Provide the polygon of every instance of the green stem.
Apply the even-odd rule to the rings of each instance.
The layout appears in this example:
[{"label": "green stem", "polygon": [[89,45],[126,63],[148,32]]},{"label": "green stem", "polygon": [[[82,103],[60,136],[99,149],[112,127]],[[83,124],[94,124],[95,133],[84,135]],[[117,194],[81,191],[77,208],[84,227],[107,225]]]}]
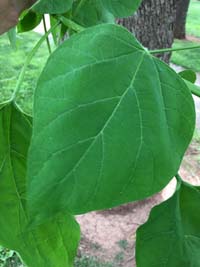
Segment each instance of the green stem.
[{"label": "green stem", "polygon": [[178,173],[175,175],[177,182],[176,190],[178,190],[179,189],[181,185],[183,180],[182,179],[181,177]]},{"label": "green stem", "polygon": [[[52,53],[50,44],[48,36],[48,34],[46,38],[47,45],[49,52],[50,55]],[[43,18],[43,23],[45,34],[47,33],[47,29],[46,22],[44,14],[43,16],[42,20]]]},{"label": "green stem", "polygon": [[73,30],[77,32],[81,32],[81,31],[85,30],[85,28],[71,20],[63,16],[58,16],[58,18],[64,25]]},{"label": "green stem", "polygon": [[183,79],[190,91],[190,92],[198,97],[200,97],[200,87],[199,86],[192,83],[184,79]]},{"label": "green stem", "polygon": [[175,176],[177,180],[177,181],[181,181],[182,183],[182,179],[181,176],[177,173]]},{"label": "green stem", "polygon": [[200,97],[200,90],[199,90],[195,88],[191,88],[190,90],[192,94],[193,94],[198,97]]},{"label": "green stem", "polygon": [[186,50],[195,49],[200,48],[200,45],[196,45],[198,46],[190,46],[182,48],[167,48],[155,50],[149,50],[149,53],[152,54],[157,54],[169,52],[179,51]]},{"label": "green stem", "polygon": [[30,52],[26,59],[26,60],[18,78],[16,86],[12,96],[11,101],[13,101],[15,100],[18,93],[20,89],[22,82],[23,82],[26,70],[32,59],[35,54],[41,45],[46,39],[47,36],[58,26],[59,22],[58,22],[48,30],[41,38]]}]

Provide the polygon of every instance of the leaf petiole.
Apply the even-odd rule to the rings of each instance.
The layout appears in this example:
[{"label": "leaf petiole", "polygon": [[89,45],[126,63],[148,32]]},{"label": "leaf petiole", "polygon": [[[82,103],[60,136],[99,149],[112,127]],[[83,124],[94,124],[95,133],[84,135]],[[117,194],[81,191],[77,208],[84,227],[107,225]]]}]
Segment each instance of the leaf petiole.
[{"label": "leaf petiole", "polygon": [[175,176],[175,177],[177,181],[178,182],[182,182],[182,180],[181,176],[177,173]]},{"label": "leaf petiole", "polygon": [[[49,52],[50,55],[52,53],[50,44],[48,36],[48,34],[46,38],[47,45]],[[46,22],[44,14],[42,18],[43,22],[43,23],[45,34],[47,33],[47,29]]]},{"label": "leaf petiole", "polygon": [[200,45],[196,45],[198,46],[190,46],[182,48],[167,48],[155,50],[149,50],[149,53],[152,54],[157,54],[169,52],[180,51],[185,50],[196,49],[200,48]]},{"label": "leaf petiole", "polygon": [[85,28],[71,20],[63,16],[57,16],[57,17],[64,25],[73,30],[77,32],[81,32],[81,31],[85,30]]},{"label": "leaf petiole", "polygon": [[183,80],[189,89],[192,94],[198,97],[200,97],[200,87],[197,85],[190,82],[185,79],[183,79]]},{"label": "leaf petiole", "polygon": [[177,180],[176,191],[179,190],[179,189],[181,185],[183,180],[182,180],[181,176],[177,173],[175,176],[176,180]]}]

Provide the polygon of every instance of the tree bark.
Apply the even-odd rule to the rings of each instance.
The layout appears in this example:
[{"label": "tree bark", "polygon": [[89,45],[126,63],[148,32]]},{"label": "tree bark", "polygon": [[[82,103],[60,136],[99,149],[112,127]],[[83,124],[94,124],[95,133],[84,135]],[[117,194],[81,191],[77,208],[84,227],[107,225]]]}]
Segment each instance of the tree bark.
[{"label": "tree bark", "polygon": [[[119,20],[119,23],[127,28],[133,33],[134,33],[137,39],[142,43],[144,47],[146,47],[151,50],[155,49],[168,48],[172,46],[174,38],[174,25],[176,17],[176,0],[144,0],[136,13],[136,14],[128,18]],[[170,53],[164,53],[166,54],[158,55],[159,59],[160,58],[168,63],[170,58]]]},{"label": "tree bark", "polygon": [[177,0],[177,5],[176,18],[174,30],[174,37],[178,39],[185,39],[186,35],[186,22],[187,14],[189,6],[190,0]]},{"label": "tree bark", "polygon": [[18,22],[18,18],[21,12],[25,9],[30,7],[37,0],[0,0],[0,34],[1,34],[7,31],[11,28],[15,26]]}]

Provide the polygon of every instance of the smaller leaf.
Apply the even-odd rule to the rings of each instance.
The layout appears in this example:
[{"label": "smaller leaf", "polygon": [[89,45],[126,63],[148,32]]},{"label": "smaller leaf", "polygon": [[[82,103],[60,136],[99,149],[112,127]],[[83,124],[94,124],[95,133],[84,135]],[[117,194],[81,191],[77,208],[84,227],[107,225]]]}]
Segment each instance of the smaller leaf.
[{"label": "smaller leaf", "polygon": [[148,221],[137,230],[136,247],[136,255],[137,267],[153,267],[157,266],[162,267],[199,267],[200,259],[200,233],[199,229],[200,223],[200,192],[198,188],[182,182],[181,186],[178,187],[174,195],[170,199],[155,207],[152,210]]},{"label": "smaller leaf", "polygon": [[74,3],[73,8],[73,12],[74,20],[75,20],[80,24],[86,26],[90,26],[95,25],[101,23],[113,23],[115,22],[115,18],[126,17],[132,15],[136,11],[138,7],[141,2],[141,0],[117,0],[119,1],[113,0],[93,0],[83,1],[79,0]]},{"label": "smaller leaf", "polygon": [[[73,6],[73,19],[78,23],[86,27],[102,23],[114,23],[115,21],[115,19],[113,15],[106,9],[105,9],[99,1],[93,2],[95,1],[87,1],[80,5],[81,4],[75,2]],[[90,14],[89,16],[87,15]]]},{"label": "smaller leaf", "polygon": [[42,16],[43,15],[33,12],[35,11],[30,10],[29,11],[25,11],[20,18],[18,23],[17,28],[18,32],[20,33],[32,30],[33,29],[41,22]]},{"label": "smaller leaf", "polygon": [[59,0],[39,0],[33,5],[32,9],[36,12],[40,13],[41,14],[48,14],[46,13],[53,14],[61,14],[67,12],[72,6],[72,0],[67,0],[63,1]]},{"label": "smaller leaf", "polygon": [[178,73],[182,78],[192,83],[196,83],[195,82],[197,78],[196,73],[193,71],[189,69],[187,70],[185,70]]},{"label": "smaller leaf", "polygon": [[27,227],[29,220],[28,213],[26,209],[26,164],[27,154],[31,137],[32,129],[32,118],[21,112],[16,105],[11,102],[9,103],[0,104],[0,244],[4,247],[18,252],[25,263],[30,267],[72,267],[74,258],[76,254],[77,248],[79,241],[80,231],[79,226],[71,214],[59,214],[55,217],[47,221],[43,224],[30,228]]},{"label": "smaller leaf", "polygon": [[115,17],[126,17],[132,15],[136,11],[139,6],[141,2],[141,0],[117,0],[119,1],[113,0],[99,0],[108,11],[112,13]]}]

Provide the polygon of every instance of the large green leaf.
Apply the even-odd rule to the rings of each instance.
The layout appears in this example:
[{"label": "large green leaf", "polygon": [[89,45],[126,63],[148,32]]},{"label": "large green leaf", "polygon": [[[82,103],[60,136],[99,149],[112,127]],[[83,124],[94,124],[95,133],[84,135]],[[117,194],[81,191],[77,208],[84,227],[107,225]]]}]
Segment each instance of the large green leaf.
[{"label": "large green leaf", "polygon": [[71,267],[75,256],[79,238],[79,228],[74,219],[71,215],[57,215],[57,217],[41,225],[29,230],[27,226],[28,221],[28,217],[25,206],[26,185],[25,181],[26,169],[26,161],[27,151],[29,146],[32,128],[30,118],[21,112],[11,103],[0,107],[0,230],[0,244],[10,249],[16,250],[19,253],[26,264],[31,267]]},{"label": "large green leaf", "polygon": [[200,261],[200,233],[199,229],[200,225],[200,193],[199,189],[187,184],[183,183],[176,192],[170,199],[156,207],[151,212],[149,220],[137,230],[136,253],[137,267],[153,267],[157,266],[162,267],[199,267]]},{"label": "large green leaf", "polygon": [[40,13],[41,14],[49,13],[50,14],[61,14],[67,12],[72,6],[73,0],[39,0],[33,5],[32,9],[36,12]]},{"label": "large green leaf", "polygon": [[91,0],[85,1],[79,0],[74,3],[73,12],[74,19],[82,25],[85,26],[89,26],[105,22],[114,22],[114,18],[125,17],[130,16],[128,15],[133,15],[134,12],[138,7],[141,1],[142,0],[122,0],[118,1],[114,0]]},{"label": "large green leaf", "polygon": [[91,210],[104,209],[127,202],[147,197],[162,189],[177,172],[184,153],[192,137],[195,122],[194,105],[191,95],[187,87],[180,77],[164,63],[153,57],[141,47],[131,33],[119,26],[108,24],[92,27],[74,36],[61,45],[50,58],[39,80],[35,95],[34,112],[34,128],[28,163],[28,178],[29,207],[35,220],[51,216],[61,210],[67,210],[75,214],[83,213]]}]

